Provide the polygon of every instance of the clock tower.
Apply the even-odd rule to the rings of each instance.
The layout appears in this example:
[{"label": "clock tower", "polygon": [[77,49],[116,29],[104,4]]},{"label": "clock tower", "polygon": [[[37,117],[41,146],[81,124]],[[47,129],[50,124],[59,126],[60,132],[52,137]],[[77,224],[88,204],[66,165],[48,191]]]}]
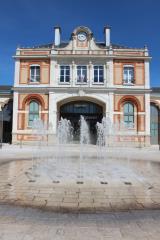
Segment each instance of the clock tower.
[{"label": "clock tower", "polygon": [[89,41],[92,37],[92,32],[86,27],[81,26],[77,28],[76,27],[75,32],[74,30],[72,37],[73,35],[76,40],[77,44],[76,44],[78,48],[85,48],[85,47],[87,48],[89,43],[88,43]]}]

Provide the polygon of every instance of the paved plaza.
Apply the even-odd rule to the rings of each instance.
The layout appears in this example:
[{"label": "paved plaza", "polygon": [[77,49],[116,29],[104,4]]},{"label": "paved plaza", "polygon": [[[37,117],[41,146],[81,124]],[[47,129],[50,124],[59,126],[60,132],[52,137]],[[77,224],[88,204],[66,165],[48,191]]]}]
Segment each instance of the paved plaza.
[{"label": "paved plaza", "polygon": [[5,146],[1,151],[0,161],[1,165],[0,174],[0,204],[6,203],[18,206],[34,207],[57,212],[73,212],[77,213],[82,212],[91,213],[120,211],[138,209],[160,209],[160,183],[159,178],[160,174],[159,151],[155,149],[134,149],[120,153],[116,150],[106,152],[106,159],[101,159],[101,161],[93,157],[97,154],[95,152],[95,147],[88,148],[88,153],[93,153],[81,162],[81,173],[83,177],[79,179],[79,160],[77,156],[77,146],[71,148],[75,150],[72,153],[73,159],[68,157],[63,148],[63,154],[65,157],[58,162],[53,158],[45,157],[50,155],[53,156],[55,152],[48,149],[48,153],[43,150],[39,149],[38,154],[40,157],[38,161],[38,169],[32,176],[32,169],[33,163],[31,147]]},{"label": "paved plaza", "polygon": [[16,207],[5,205],[0,205],[0,239],[3,240],[82,240],[139,240],[160,240],[160,210],[151,210],[119,212],[103,214],[65,214],[49,212],[45,212],[41,210],[28,208]]},{"label": "paved plaza", "polygon": [[[128,149],[128,151],[121,152],[117,149],[108,149],[104,158],[100,163],[96,157],[96,147],[87,148],[87,157],[81,163],[81,172],[83,178],[78,179],[79,162],[76,145],[71,147],[75,150],[72,153],[73,158],[68,158],[68,153],[63,150],[62,155],[66,155],[58,165],[53,156],[56,152],[56,148],[52,150],[48,148],[47,151],[39,149],[37,157],[33,162],[33,149],[28,146],[10,146],[5,146],[1,149],[0,160],[0,240],[92,240],[159,240],[160,238],[160,161],[158,149],[151,148],[145,149]],[[32,175],[32,167],[36,163],[39,169]]]}]

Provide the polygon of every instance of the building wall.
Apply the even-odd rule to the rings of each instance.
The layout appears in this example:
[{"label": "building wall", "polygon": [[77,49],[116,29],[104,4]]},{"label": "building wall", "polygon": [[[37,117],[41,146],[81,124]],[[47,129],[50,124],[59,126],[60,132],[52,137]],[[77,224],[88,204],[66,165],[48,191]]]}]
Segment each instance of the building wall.
[{"label": "building wall", "polygon": [[[40,84],[45,84],[49,84],[50,78],[50,64],[49,60],[43,61],[45,60],[37,59],[35,60],[21,60],[20,63],[20,75],[19,84],[30,84],[30,66],[35,64],[40,66],[40,80],[41,78]],[[39,84],[40,83],[33,83],[35,84]]]},{"label": "building wall", "polygon": [[130,65],[134,66],[135,76],[135,85],[138,86],[144,86],[145,84],[145,76],[144,61],[122,60],[115,60],[114,63],[114,85],[123,85],[123,69],[125,65]]},{"label": "building wall", "polygon": [[[59,104],[76,99],[82,100],[89,99],[94,102],[98,102],[104,107],[103,115],[109,117],[113,123],[119,122],[123,121],[123,106],[125,102],[131,102],[134,106],[135,121],[134,128],[130,130],[131,140],[137,142],[141,142],[145,145],[149,145],[150,125],[150,95],[149,58],[147,49],[131,49],[115,48],[111,45],[108,47],[99,47],[95,41],[92,33],[87,27],[82,30],[86,32],[87,38],[83,43],[78,40],[78,33],[83,29],[78,27],[72,34],[71,39],[67,45],[63,47],[57,47],[53,46],[49,48],[36,49],[17,49],[16,53],[14,89],[13,138],[13,144],[22,141],[30,141],[34,139],[28,126],[28,107],[31,100],[36,100],[40,105],[40,118],[47,123],[51,123],[53,128],[53,135],[56,135],[57,126],[57,122],[59,118]],[[134,84],[124,84],[123,80],[123,69],[125,65],[132,65],[134,68]],[[87,81],[84,85],[76,82],[77,74],[76,69],[77,65],[87,65]],[[30,65],[35,64],[40,65],[40,83],[30,83]],[[70,65],[70,83],[60,83],[60,65]],[[99,84],[94,82],[94,65],[102,65],[104,70],[104,82]],[[118,141],[122,140],[120,136]]]}]

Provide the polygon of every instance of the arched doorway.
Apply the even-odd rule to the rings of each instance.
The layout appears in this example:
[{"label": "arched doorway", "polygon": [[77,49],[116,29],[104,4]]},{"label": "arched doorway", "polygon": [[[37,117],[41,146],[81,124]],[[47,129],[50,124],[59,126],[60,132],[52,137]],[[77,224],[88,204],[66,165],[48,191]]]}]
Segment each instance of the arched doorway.
[{"label": "arched doorway", "polygon": [[80,126],[80,121],[79,123],[80,117],[82,114],[86,120],[88,124],[91,136],[91,143],[96,143],[96,123],[101,121],[103,117],[103,107],[95,103],[88,101],[72,101],[61,106],[60,109],[60,118],[62,117],[67,119],[70,120],[73,127],[73,129],[74,141],[79,140]]},{"label": "arched doorway", "polygon": [[155,104],[151,103],[151,107],[150,114],[151,114],[150,121],[150,127],[151,139],[151,143],[152,145],[156,145],[160,143],[160,112],[158,108]]}]

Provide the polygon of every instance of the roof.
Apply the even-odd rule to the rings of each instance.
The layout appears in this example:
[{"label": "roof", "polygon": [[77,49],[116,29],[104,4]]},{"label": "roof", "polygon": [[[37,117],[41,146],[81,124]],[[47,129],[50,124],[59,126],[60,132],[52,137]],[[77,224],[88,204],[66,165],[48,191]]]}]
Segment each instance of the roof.
[{"label": "roof", "polygon": [[12,86],[10,85],[0,85],[0,94],[4,95],[7,94],[12,94]]},{"label": "roof", "polygon": [[160,87],[153,87],[152,90],[153,93],[160,93]]},{"label": "roof", "polygon": [[1,91],[6,90],[11,90],[12,86],[10,85],[0,85],[0,91],[3,90]]},{"label": "roof", "polygon": [[[40,48],[44,48],[51,49],[54,44],[52,43],[48,43],[46,44],[36,45],[32,47],[24,47],[20,46],[18,47],[22,49],[31,48],[35,49]],[[120,44],[111,44],[112,48],[115,49],[144,49],[142,48],[138,48],[125,46]],[[101,48],[107,48],[104,42],[96,42],[96,45]],[[61,42],[59,46],[57,47],[60,48],[64,48],[70,43],[68,42]]]}]

